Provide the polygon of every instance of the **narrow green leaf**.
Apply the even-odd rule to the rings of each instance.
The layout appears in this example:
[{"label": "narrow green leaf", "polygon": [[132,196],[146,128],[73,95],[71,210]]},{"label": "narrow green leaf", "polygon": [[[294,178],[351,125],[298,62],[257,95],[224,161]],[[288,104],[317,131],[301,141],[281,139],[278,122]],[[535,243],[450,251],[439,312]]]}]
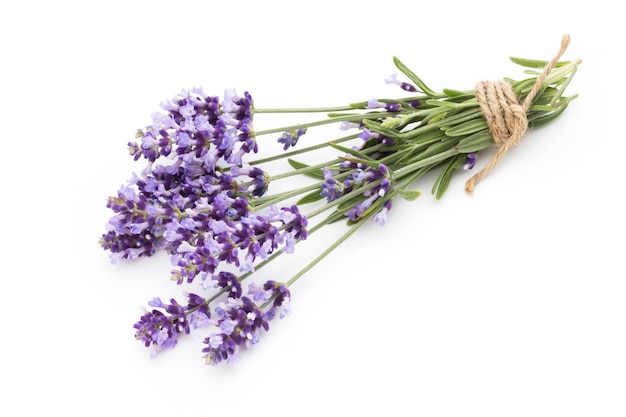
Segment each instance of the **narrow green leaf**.
[{"label": "narrow green leaf", "polygon": [[[419,142],[409,144],[410,147],[402,153],[402,154],[396,162],[397,164],[402,165],[406,163],[413,158],[413,156],[420,152],[432,144],[438,142],[442,141],[445,137],[441,132],[437,130],[437,131],[426,132],[425,137],[421,138]],[[430,135],[430,133],[434,133],[434,135]]]},{"label": "narrow green leaf", "polygon": [[[324,179],[323,172],[322,174],[321,170],[315,169],[316,170],[312,169],[311,170],[303,172],[302,173],[302,174],[310,177],[315,179],[322,180]],[[291,166],[297,170],[305,170],[306,168],[310,168],[310,166],[306,164],[296,161],[290,158],[287,158],[288,162]]]},{"label": "narrow green leaf", "polygon": [[430,106],[437,107],[445,107],[443,106],[452,107],[457,107],[459,104],[455,102],[436,99],[425,100],[425,104]]},{"label": "narrow green leaf", "polygon": [[298,200],[296,204],[298,205],[302,205],[307,204],[321,200],[323,198],[320,194],[320,193],[321,192],[316,190],[304,196]]},{"label": "narrow green leaf", "polygon": [[412,201],[416,199],[421,196],[421,192],[417,190],[409,190],[401,189],[397,191],[397,192],[400,197],[408,201]]},{"label": "narrow green leaf", "polygon": [[[433,123],[440,121],[446,118],[448,114],[448,112],[444,110],[440,111],[434,111],[433,110],[432,117],[430,117],[424,118],[424,123],[430,124]],[[446,109],[444,108],[442,107],[442,109]]]},{"label": "narrow green leaf", "polygon": [[369,157],[365,154],[354,149],[345,147],[337,144],[335,143],[329,142],[328,145],[338,150],[354,156],[360,159],[362,159],[368,161],[374,161]]},{"label": "narrow green leaf", "polygon": [[[516,64],[526,67],[533,68],[544,68],[548,63],[548,61],[542,60],[538,60],[530,59],[515,57],[510,57],[509,59]],[[570,61],[561,61],[556,63],[555,67],[559,67],[570,63]]]},{"label": "narrow green leaf", "polygon": [[525,67],[534,68],[541,68],[545,67],[548,63],[548,61],[542,60],[538,60],[530,59],[515,57],[510,57],[509,59],[514,63],[521,66]]},{"label": "narrow green leaf", "polygon": [[330,118],[334,118],[350,116],[361,116],[361,113],[327,113],[326,116]]},{"label": "narrow green leaf", "polygon": [[288,161],[291,166],[295,169],[302,169],[310,167],[309,165],[299,162],[290,158],[288,158]]},{"label": "narrow green leaf", "polygon": [[429,144],[437,141],[446,139],[445,134],[439,129],[434,129],[422,132],[419,134],[412,137],[407,142],[408,145],[414,145]]},{"label": "narrow green leaf", "polygon": [[476,152],[489,147],[494,144],[493,138],[491,134],[487,128],[485,130],[477,132],[461,140],[455,148],[461,153],[465,153]]},{"label": "narrow green leaf", "polygon": [[529,127],[534,128],[546,124],[560,116],[567,107],[569,103],[567,103],[560,106],[552,112],[546,113],[541,113],[536,116],[530,116],[528,120],[529,120]]},{"label": "narrow green leaf", "polygon": [[426,86],[424,82],[396,57],[394,55],[393,59],[395,64],[397,68],[409,78],[416,86],[420,90],[424,93],[430,96],[438,95],[432,90]]},{"label": "narrow green leaf", "polygon": [[488,128],[487,122],[483,117],[479,117],[479,118],[465,122],[449,128],[444,128],[446,136],[451,137],[466,136]]},{"label": "narrow green leaf", "polygon": [[405,164],[409,165],[415,162],[422,161],[434,156],[442,154],[449,150],[454,149],[457,142],[448,138],[450,140],[445,140],[431,144],[428,148],[406,160]]},{"label": "narrow green leaf", "polygon": [[464,96],[473,97],[473,93],[465,91],[456,90],[444,88],[443,91],[444,94],[449,97],[459,97]]},{"label": "narrow green leaf", "polygon": [[436,199],[439,200],[444,194],[448,188],[454,173],[456,169],[463,165],[465,161],[466,157],[465,155],[459,155],[452,159],[451,159],[447,166],[440,175],[435,182],[432,189],[432,193],[436,195]]}]

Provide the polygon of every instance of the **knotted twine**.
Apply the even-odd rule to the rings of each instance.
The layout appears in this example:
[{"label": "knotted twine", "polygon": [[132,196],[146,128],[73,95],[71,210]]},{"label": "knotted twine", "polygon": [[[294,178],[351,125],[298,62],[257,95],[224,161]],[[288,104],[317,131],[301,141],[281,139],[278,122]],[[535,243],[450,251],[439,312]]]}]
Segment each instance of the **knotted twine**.
[{"label": "knotted twine", "polygon": [[533,100],[542,88],[543,83],[569,45],[570,36],[565,34],[562,39],[560,50],[544,68],[542,72],[537,78],[536,82],[522,104],[520,104],[512,88],[511,84],[503,80],[495,81],[482,81],[477,84],[474,91],[482,113],[487,122],[488,126],[498,150],[491,160],[476,174],[467,181],[465,187],[466,193],[470,195],[477,184],[486,177],[510,148],[518,145],[528,126],[527,114]]}]

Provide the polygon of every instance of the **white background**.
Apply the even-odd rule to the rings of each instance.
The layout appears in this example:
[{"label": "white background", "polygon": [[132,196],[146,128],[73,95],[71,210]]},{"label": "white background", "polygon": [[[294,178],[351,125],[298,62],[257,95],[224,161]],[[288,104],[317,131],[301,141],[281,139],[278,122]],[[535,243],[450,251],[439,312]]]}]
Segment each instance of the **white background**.
[{"label": "white background", "polygon": [[[163,1],[53,2],[5,2],[0,8],[0,100],[4,151],[1,176],[3,233],[0,352],[0,405],[3,415],[142,415],[151,416],[196,415],[271,416],[324,415],[523,416],[626,416],[626,268],[623,262],[625,242],[623,91],[625,31],[615,2],[475,2],[401,1],[285,2]],[[258,107],[292,107],[334,105],[402,94],[382,81],[394,70],[391,56],[398,56],[433,88],[471,89],[478,79],[520,78],[522,69],[507,61],[509,56],[549,59],[557,52],[562,33],[570,33],[573,40],[564,58],[584,60],[567,92],[580,94],[563,116],[549,126],[529,132],[469,198],[462,189],[469,174],[456,177],[444,199],[437,201],[429,194],[431,182],[419,183],[424,195],[414,202],[397,202],[385,227],[369,224],[293,286],[293,314],[286,320],[273,322],[271,331],[234,366],[204,366],[199,338],[184,339],[177,348],[154,359],[133,337],[132,325],[152,296],[178,297],[183,289],[169,282],[170,261],[165,255],[112,266],[97,242],[110,215],[105,202],[140,166],[132,162],[125,147],[163,101],[184,88],[202,85],[207,93],[220,95],[228,87],[251,91]],[[312,236],[290,261],[297,266],[327,245],[331,236]],[[271,278],[286,280],[279,268]]]}]

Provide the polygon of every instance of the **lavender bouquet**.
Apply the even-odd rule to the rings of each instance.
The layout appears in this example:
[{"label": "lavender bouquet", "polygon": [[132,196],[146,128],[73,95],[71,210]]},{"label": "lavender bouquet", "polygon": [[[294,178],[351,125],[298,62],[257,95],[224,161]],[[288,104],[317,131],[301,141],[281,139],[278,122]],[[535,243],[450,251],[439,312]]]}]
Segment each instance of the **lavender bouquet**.
[{"label": "lavender bouquet", "polygon": [[[256,106],[250,94],[227,90],[222,98],[205,94],[199,87],[184,91],[160,105],[164,112],[152,114],[153,123],[137,132],[136,141],[128,144],[132,158],[147,161],[147,166],[107,201],[113,213],[99,242],[109,252],[113,262],[150,256],[162,249],[170,254],[174,268],[169,276],[179,285],[194,285],[182,300],[153,298],[134,326],[136,338],[154,353],[176,346],[178,338],[200,328],[204,334],[202,353],[208,365],[238,359],[241,350],[256,344],[272,319],[288,315],[292,285],[370,219],[384,226],[395,199],[415,200],[421,193],[411,187],[427,172],[438,172],[431,193],[441,199],[456,171],[474,169],[482,150],[497,145],[497,153],[465,184],[468,194],[490,172],[511,146],[517,145],[526,130],[556,120],[575,96],[563,96],[581,61],[559,61],[570,40],[566,34],[557,55],[549,61],[512,58],[515,63],[528,68],[526,79],[478,83],[474,90],[432,90],[396,57],[393,61],[398,72],[385,80],[407,95],[399,98],[372,99],[337,107],[305,109],[265,109]],[[262,268],[284,254],[294,254],[295,246],[328,225],[341,221],[346,222],[345,232],[327,246],[324,251],[283,282],[262,279]],[[259,131],[253,129],[253,119],[269,114],[324,113],[323,119]],[[302,145],[314,129],[334,123],[344,133],[334,140]],[[267,158],[253,159],[263,136],[274,136],[284,150]],[[287,177],[302,178],[300,186],[278,189],[274,184]],[[305,154],[324,155],[323,150],[332,150],[334,156],[315,159],[319,163],[309,164],[299,159]],[[280,173],[269,172],[274,162],[287,160],[289,169]]]}]

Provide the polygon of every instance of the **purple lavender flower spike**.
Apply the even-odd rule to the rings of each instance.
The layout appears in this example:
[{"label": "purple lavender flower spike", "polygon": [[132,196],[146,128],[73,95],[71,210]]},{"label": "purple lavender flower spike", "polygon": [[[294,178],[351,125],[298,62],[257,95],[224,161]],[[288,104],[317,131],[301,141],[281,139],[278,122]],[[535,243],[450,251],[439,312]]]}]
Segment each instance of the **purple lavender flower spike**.
[{"label": "purple lavender flower spike", "polygon": [[223,271],[218,274],[213,276],[214,281],[216,286],[222,288],[230,288],[229,296],[233,298],[240,298],[242,295],[242,289],[241,284],[236,275],[229,272]]},{"label": "purple lavender flower spike", "polygon": [[[358,185],[362,183],[371,183],[375,181],[381,182],[373,188],[366,190],[363,194],[364,199],[358,203],[354,205],[351,209],[346,212],[346,216],[352,221],[357,221],[369,210],[377,199],[384,197],[391,188],[391,182],[389,176],[389,169],[383,164],[379,164],[378,168],[369,167],[356,169],[349,175],[346,181],[354,185]],[[379,217],[384,221],[386,212]],[[391,207],[390,205],[386,208],[387,212]],[[381,210],[385,209],[384,204]]]},{"label": "purple lavender flower spike", "polygon": [[[200,199],[202,208],[185,210],[190,217],[179,220],[175,219],[168,223],[164,232],[166,247],[172,256],[172,262],[177,268],[171,277],[180,284],[185,281],[191,282],[200,275],[205,287],[211,286],[205,279],[213,276],[223,288],[233,286],[237,298],[241,296],[241,290],[234,276],[229,273],[217,271],[223,265],[229,264],[239,268],[240,272],[250,272],[254,270],[254,263],[257,258],[265,259],[275,250],[282,246],[284,251],[292,252],[296,242],[307,238],[307,219],[299,211],[297,206],[279,208],[275,207],[270,208],[267,215],[255,214],[251,209],[248,199],[243,196],[233,198],[230,191],[222,191],[214,196],[210,206]],[[248,167],[234,167],[230,170],[236,174],[248,173],[257,176],[257,169]],[[230,177],[229,184],[235,181]]]},{"label": "purple lavender flower spike", "polygon": [[320,195],[326,198],[328,202],[335,200],[345,194],[347,188],[341,182],[337,181],[334,177],[335,174],[327,168],[325,166],[322,170],[324,177],[324,181],[321,185],[321,190]]},{"label": "purple lavender flower spike", "polygon": [[254,167],[245,164],[241,167],[235,165],[231,167],[231,174],[235,177],[242,177],[246,176],[252,180],[250,181],[241,181],[238,186],[238,191],[241,193],[249,193],[253,196],[258,197],[262,196],[267,190],[269,185],[269,177],[267,173],[258,167]]},{"label": "purple lavender flower spike", "polygon": [[190,334],[191,327],[196,328],[205,326],[209,323],[210,313],[208,309],[208,302],[203,298],[195,294],[188,294],[188,303],[185,308],[175,300],[171,299],[169,304],[165,303],[156,297],[148,303],[154,310],[144,312],[139,321],[134,324],[135,334],[136,339],[139,340],[147,347],[153,346],[153,356],[165,349],[170,349],[176,346],[178,338],[181,334]]},{"label": "purple lavender flower spike", "polygon": [[250,283],[248,293],[252,298],[254,302],[266,302],[273,294],[273,290],[266,288],[267,283],[261,286],[255,283]]},{"label": "purple lavender flower spike", "polygon": [[219,317],[216,325],[223,333],[213,334],[204,340],[206,346],[203,350],[207,364],[216,365],[223,361],[229,362],[236,358],[241,348],[248,348],[260,340],[260,330],[269,331],[269,324],[267,316],[250,298],[245,296],[237,299],[230,298],[215,310]]},{"label": "purple lavender flower spike", "polygon": [[107,232],[100,238],[100,245],[111,252],[111,261],[116,262],[122,259],[132,259],[142,256],[151,256],[162,244],[161,238],[165,230],[165,225],[168,221],[166,210],[153,198],[143,193],[138,193],[132,186],[122,186],[118,192],[117,197],[109,197],[107,207],[113,210],[115,214],[107,224]]},{"label": "purple lavender flower spike", "polygon": [[383,205],[383,207],[374,217],[375,221],[382,226],[384,226],[388,221],[388,213],[392,206],[392,199],[387,199]]},{"label": "purple lavender flower spike", "polygon": [[307,129],[301,128],[295,129],[290,131],[284,132],[278,140],[278,142],[283,144],[283,150],[286,150],[296,145],[300,137],[306,133]]},{"label": "purple lavender flower spike", "polygon": [[283,319],[285,317],[290,314],[290,305],[291,295],[289,290],[285,284],[272,280],[268,280],[263,286],[264,291],[270,292],[270,298],[273,298],[273,302],[271,308],[268,310],[267,315],[269,320],[273,319],[277,311],[280,310],[279,318]]},{"label": "purple lavender flower spike", "polygon": [[[203,350],[207,364],[216,365],[224,361],[231,363],[239,358],[239,352],[244,348],[248,348],[260,341],[261,330],[269,331],[269,320],[273,319],[280,310],[279,318],[283,318],[290,313],[290,292],[284,283],[269,280],[261,286],[253,283],[249,285],[249,294],[252,298],[245,296],[238,298],[229,298],[214,309],[219,318],[215,324],[221,333],[215,333],[204,339],[205,348]],[[256,302],[271,303],[269,309],[265,312],[258,306]]]},{"label": "purple lavender flower spike", "polygon": [[[174,149],[179,157],[184,159],[195,158],[205,162],[212,170],[218,159],[240,161],[243,154],[259,150],[253,135],[252,122],[252,98],[247,91],[242,98],[237,96],[233,89],[226,90],[224,99],[220,106],[219,97],[206,96],[201,89],[195,88],[191,90],[184,90],[172,99],[162,103],[161,107],[167,113],[154,113],[153,124],[138,132],[137,137],[142,143],[129,142],[129,151],[136,161],[142,156],[154,163],[159,157],[169,155]],[[243,144],[235,150],[236,142]],[[221,152],[214,151],[213,146],[217,146]]]}]

